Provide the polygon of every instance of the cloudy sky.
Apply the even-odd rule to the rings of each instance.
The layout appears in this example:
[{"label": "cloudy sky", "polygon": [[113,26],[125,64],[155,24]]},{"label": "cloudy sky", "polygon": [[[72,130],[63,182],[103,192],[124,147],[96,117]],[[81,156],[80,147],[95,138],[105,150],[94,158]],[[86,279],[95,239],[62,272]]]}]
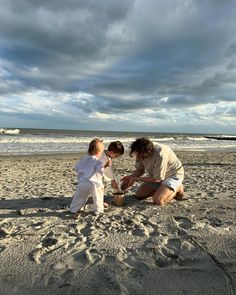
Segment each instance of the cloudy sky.
[{"label": "cloudy sky", "polygon": [[98,130],[176,132],[236,133],[236,0],[72,0],[0,0],[0,127],[19,127]]}]

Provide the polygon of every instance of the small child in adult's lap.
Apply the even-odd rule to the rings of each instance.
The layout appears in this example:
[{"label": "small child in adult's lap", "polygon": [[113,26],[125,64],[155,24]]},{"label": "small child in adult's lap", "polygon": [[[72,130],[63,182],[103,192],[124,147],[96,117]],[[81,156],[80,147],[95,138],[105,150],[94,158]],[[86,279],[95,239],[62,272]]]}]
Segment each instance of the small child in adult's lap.
[{"label": "small child in adult's lap", "polygon": [[70,205],[70,212],[75,215],[85,206],[88,199],[91,194],[93,201],[93,211],[97,214],[104,212],[104,203],[103,205],[104,197],[104,188],[103,179],[104,169],[112,164],[110,159],[104,164],[99,160],[104,150],[104,146],[101,140],[95,139],[90,142],[88,150],[88,155],[83,157],[76,163],[75,168],[77,172],[78,181],[78,185],[75,193],[74,193],[72,201]]}]

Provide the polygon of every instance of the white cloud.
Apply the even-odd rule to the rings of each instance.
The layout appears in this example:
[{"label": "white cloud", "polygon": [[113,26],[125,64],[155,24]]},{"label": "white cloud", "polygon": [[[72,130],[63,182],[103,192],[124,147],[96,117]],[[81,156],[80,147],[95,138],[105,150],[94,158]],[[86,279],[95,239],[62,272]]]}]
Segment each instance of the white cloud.
[{"label": "white cloud", "polygon": [[103,120],[108,121],[112,119],[112,115],[105,114],[105,113],[94,112],[90,114],[89,117],[89,118]]},{"label": "white cloud", "polygon": [[164,103],[168,102],[169,97],[168,99],[168,97],[164,97],[160,99],[160,102],[164,102]]}]

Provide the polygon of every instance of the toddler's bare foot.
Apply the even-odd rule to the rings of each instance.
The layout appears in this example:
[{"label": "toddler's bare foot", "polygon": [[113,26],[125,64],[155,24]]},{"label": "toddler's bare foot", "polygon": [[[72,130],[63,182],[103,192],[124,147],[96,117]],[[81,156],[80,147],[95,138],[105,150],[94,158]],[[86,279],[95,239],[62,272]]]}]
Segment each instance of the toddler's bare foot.
[{"label": "toddler's bare foot", "polygon": [[79,218],[80,216],[80,212],[76,212],[78,213],[72,213],[73,220],[74,218],[75,220]]},{"label": "toddler's bare foot", "polygon": [[108,209],[110,207],[108,203],[104,202],[103,204],[105,209]]}]

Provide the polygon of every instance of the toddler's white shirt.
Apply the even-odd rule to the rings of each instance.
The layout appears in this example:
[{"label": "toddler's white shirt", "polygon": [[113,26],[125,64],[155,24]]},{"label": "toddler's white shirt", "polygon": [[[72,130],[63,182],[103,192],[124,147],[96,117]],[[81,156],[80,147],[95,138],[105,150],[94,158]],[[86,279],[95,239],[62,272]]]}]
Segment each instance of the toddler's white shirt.
[{"label": "toddler's white shirt", "polygon": [[88,180],[95,184],[96,186],[103,187],[103,181],[102,181],[104,170],[103,163],[95,156],[84,156],[76,163],[75,168],[77,172],[78,179],[78,183]]},{"label": "toddler's white shirt", "polygon": [[[103,176],[105,181],[110,181],[114,179],[115,178],[114,175],[112,168],[112,165],[107,167],[104,170],[104,174]],[[105,164],[108,160],[108,158],[104,151],[99,159],[103,164],[104,167]]]}]

